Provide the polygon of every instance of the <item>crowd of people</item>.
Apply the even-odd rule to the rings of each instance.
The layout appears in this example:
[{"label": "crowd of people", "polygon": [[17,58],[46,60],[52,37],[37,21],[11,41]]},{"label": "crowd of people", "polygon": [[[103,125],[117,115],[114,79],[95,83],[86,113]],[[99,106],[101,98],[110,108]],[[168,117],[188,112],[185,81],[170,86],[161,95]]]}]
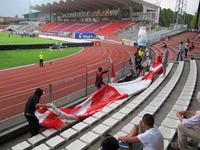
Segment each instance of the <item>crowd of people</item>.
[{"label": "crowd of people", "polygon": [[186,42],[181,41],[179,45],[179,51],[177,57],[177,59],[175,60],[180,61],[178,60],[183,61],[183,57],[188,58],[188,52],[190,52],[193,48],[194,50],[194,44],[195,43],[191,42],[190,41],[188,38]]}]

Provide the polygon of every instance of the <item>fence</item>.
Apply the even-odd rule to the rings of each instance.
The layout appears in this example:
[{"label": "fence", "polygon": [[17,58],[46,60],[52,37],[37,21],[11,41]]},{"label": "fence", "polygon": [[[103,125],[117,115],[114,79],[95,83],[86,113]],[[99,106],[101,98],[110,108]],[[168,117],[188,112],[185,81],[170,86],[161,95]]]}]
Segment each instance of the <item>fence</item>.
[{"label": "fence", "polygon": [[[87,96],[96,90],[96,87],[94,86],[97,68],[101,66],[102,67],[106,70],[111,70],[111,66],[108,60],[103,62],[100,62],[96,64],[91,64],[93,65],[88,64],[85,68],[85,72],[79,75],[68,77],[70,76],[66,76],[58,81],[54,82],[50,79],[45,79],[41,81],[40,85],[35,84],[33,88],[28,85],[24,85],[24,86],[19,92],[13,93],[10,91],[3,93],[7,96],[2,96],[0,97],[0,101],[6,102],[3,104],[5,105],[0,107],[0,112],[1,114],[0,119],[1,121],[0,130],[4,129],[8,126],[4,126],[3,122],[6,121],[5,122],[14,118],[22,118],[20,119],[15,119],[15,122],[10,123],[11,126],[14,125],[22,123],[24,120],[22,112],[24,111],[24,107],[27,100],[30,95],[32,95],[36,88],[39,87],[43,89],[44,90],[44,94],[41,98],[41,102],[44,103],[48,103],[53,102],[59,107],[73,103],[79,99],[83,97]],[[129,73],[129,66],[128,62],[122,62],[118,64],[114,64],[114,67],[116,71],[116,79],[123,77]],[[110,71],[108,73],[104,75],[104,79],[105,83],[109,83],[110,81]],[[49,82],[49,84],[42,85],[46,82]]]},{"label": "fence", "polygon": [[168,37],[182,32],[187,31],[187,26],[185,25],[181,26],[177,26],[176,29],[174,26],[169,28],[169,32],[159,34],[155,35],[156,34],[149,35],[149,39],[148,37],[150,43],[152,44],[153,43],[160,41],[160,40]]}]

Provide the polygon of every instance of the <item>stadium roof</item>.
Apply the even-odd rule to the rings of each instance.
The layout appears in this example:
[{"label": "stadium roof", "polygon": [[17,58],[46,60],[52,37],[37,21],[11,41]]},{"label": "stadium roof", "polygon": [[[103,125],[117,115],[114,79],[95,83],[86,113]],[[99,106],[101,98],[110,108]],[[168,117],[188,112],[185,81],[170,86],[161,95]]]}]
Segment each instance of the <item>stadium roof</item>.
[{"label": "stadium roof", "polygon": [[60,0],[59,2],[47,3],[46,5],[42,4],[43,5],[37,5],[33,8],[35,9],[42,12],[73,12],[77,11],[90,10],[106,8],[120,8],[133,6],[134,11],[141,11],[143,10],[142,7],[144,5],[152,9],[157,9],[159,6],[146,2],[142,0]]}]

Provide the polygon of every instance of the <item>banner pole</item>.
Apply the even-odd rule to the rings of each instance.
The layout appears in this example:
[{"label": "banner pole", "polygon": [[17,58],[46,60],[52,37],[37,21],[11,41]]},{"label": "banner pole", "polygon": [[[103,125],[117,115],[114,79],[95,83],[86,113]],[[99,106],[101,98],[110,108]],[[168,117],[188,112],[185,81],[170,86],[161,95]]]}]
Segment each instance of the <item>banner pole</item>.
[{"label": "banner pole", "polygon": [[108,83],[112,82],[110,80],[110,71],[111,71],[109,66],[108,71],[109,69],[108,73],[107,82]]},{"label": "banner pole", "polygon": [[49,100],[51,104],[53,101],[52,86],[52,84],[49,84]]},{"label": "banner pole", "polygon": [[125,66],[123,61],[123,68],[122,73],[122,77],[124,77]]},{"label": "banner pole", "polygon": [[86,83],[85,88],[85,95],[86,97],[88,93],[87,89],[88,83],[88,66],[86,64],[86,81],[85,85]]}]

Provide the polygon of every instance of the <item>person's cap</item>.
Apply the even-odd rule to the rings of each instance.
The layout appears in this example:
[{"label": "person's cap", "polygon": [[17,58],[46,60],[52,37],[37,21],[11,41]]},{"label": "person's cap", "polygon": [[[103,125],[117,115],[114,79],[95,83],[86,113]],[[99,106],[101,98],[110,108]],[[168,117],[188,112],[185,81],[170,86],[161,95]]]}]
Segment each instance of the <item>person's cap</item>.
[{"label": "person's cap", "polygon": [[112,136],[110,135],[106,135],[108,136],[105,136],[101,144],[101,150],[118,150],[119,148],[118,140]]}]

